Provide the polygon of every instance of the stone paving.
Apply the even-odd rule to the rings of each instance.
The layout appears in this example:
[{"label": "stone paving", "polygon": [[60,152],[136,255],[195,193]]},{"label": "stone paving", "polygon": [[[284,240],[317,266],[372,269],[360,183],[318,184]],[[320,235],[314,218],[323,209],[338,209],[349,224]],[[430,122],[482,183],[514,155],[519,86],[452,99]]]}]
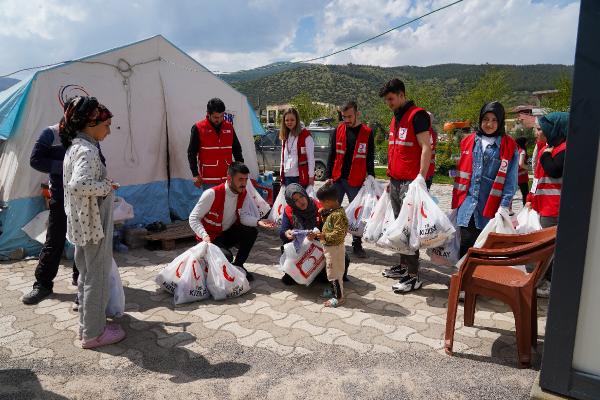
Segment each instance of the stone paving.
[{"label": "stone paving", "polygon": [[[370,257],[364,260],[353,259],[350,268],[350,282],[346,283],[347,302],[338,309],[324,308],[320,296],[325,285],[315,284],[310,287],[282,285],[277,267],[279,256],[279,238],[272,232],[262,231],[246,267],[256,275],[251,292],[239,298],[220,302],[209,300],[174,307],[171,295],[157,290],[154,278],[163,267],[185,249],[185,245],[173,251],[150,251],[143,249],[114,254],[125,286],[126,315],[119,320],[129,334],[125,341],[96,351],[82,350],[76,337],[78,316],[71,308],[76,288],[70,285],[70,268],[61,268],[55,283],[54,295],[35,306],[24,306],[19,298],[31,289],[36,260],[0,265],[0,398],[206,398],[266,397],[271,398],[490,398],[526,398],[536,371],[517,369],[513,316],[504,304],[484,298],[478,301],[474,327],[463,327],[460,305],[455,338],[455,357],[446,356],[443,350],[448,278],[453,269],[430,265],[423,251],[422,277],[425,286],[415,293],[395,295],[390,288],[394,281],[383,277],[380,272],[398,260],[390,251],[365,245]],[[534,354],[534,370],[539,367],[546,317],[547,301],[538,302],[540,345]],[[443,208],[447,208],[447,186],[433,186]]]}]

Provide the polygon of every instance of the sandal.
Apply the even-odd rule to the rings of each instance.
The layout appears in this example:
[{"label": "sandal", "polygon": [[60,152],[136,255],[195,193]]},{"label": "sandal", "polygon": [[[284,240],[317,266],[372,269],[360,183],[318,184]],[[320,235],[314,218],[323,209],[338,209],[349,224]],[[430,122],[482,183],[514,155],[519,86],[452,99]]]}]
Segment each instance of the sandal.
[{"label": "sandal", "polygon": [[332,298],[327,301],[324,304],[325,307],[336,308],[344,304],[344,300],[339,300],[335,298]]}]

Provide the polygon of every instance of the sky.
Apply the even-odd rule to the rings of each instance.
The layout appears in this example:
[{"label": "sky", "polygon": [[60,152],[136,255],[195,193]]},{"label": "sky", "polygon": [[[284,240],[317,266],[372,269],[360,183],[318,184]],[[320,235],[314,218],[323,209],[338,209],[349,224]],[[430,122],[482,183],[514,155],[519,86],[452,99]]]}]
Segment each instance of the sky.
[{"label": "sky", "polygon": [[[454,1],[450,0],[232,0],[220,1],[198,0],[144,0],[132,1],[102,0],[73,1],[67,0],[0,0],[0,76],[24,68],[74,59],[161,34],[213,72],[230,72],[258,67],[279,61],[299,61],[324,55],[359,42]],[[422,66],[446,63],[557,64],[573,64],[579,11],[579,1],[565,0],[465,0],[460,3],[349,51],[318,61],[329,64],[365,64],[381,66],[415,65]]]}]

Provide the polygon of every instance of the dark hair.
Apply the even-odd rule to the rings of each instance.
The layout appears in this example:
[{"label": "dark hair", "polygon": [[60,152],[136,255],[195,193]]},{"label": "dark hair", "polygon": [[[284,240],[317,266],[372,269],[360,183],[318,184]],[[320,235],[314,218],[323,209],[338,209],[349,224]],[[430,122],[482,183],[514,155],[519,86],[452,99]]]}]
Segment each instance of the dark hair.
[{"label": "dark hair", "polygon": [[246,165],[240,162],[236,161],[234,161],[229,165],[228,170],[228,174],[231,178],[232,177],[238,173],[245,174],[249,174],[250,171]]},{"label": "dark hair", "polygon": [[113,117],[112,114],[106,107],[99,103],[95,97],[79,96],[66,101],[64,107],[65,108],[64,115],[59,124],[59,134],[62,143],[65,148],[70,147],[78,132],[89,126],[94,126]]},{"label": "dark hair", "polygon": [[380,97],[384,97],[389,93],[393,93],[398,94],[401,92],[405,93],[405,86],[403,81],[397,78],[394,78],[389,81],[380,89],[379,94]]},{"label": "dark hair", "polygon": [[328,200],[336,200],[337,202],[338,197],[338,193],[337,189],[335,185],[331,183],[326,183],[317,190],[316,195],[319,201]]},{"label": "dark hair", "polygon": [[213,98],[208,101],[207,106],[207,112],[209,115],[216,112],[217,113],[224,113],[226,108],[224,103],[221,99],[217,98]]},{"label": "dark hair", "polygon": [[349,101],[342,107],[342,111],[347,111],[351,109],[354,109],[354,111],[358,111],[358,109],[356,101],[352,100],[353,101]]},{"label": "dark hair", "polygon": [[527,140],[527,138],[523,136],[516,138],[515,140],[518,146],[522,149],[526,150]]}]

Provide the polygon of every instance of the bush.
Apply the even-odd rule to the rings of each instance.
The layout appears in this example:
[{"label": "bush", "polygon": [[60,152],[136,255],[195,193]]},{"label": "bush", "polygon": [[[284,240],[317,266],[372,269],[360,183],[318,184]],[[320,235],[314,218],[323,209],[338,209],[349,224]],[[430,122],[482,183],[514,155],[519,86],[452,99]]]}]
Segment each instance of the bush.
[{"label": "bush", "polygon": [[388,154],[388,145],[387,141],[383,141],[381,142],[376,144],[375,154],[375,158],[381,166],[382,165],[387,165],[388,159],[387,160]]},{"label": "bush", "polygon": [[448,176],[448,172],[453,169],[456,169],[457,162],[454,159],[445,157],[438,157],[440,156],[436,157],[436,173],[440,175]]}]

